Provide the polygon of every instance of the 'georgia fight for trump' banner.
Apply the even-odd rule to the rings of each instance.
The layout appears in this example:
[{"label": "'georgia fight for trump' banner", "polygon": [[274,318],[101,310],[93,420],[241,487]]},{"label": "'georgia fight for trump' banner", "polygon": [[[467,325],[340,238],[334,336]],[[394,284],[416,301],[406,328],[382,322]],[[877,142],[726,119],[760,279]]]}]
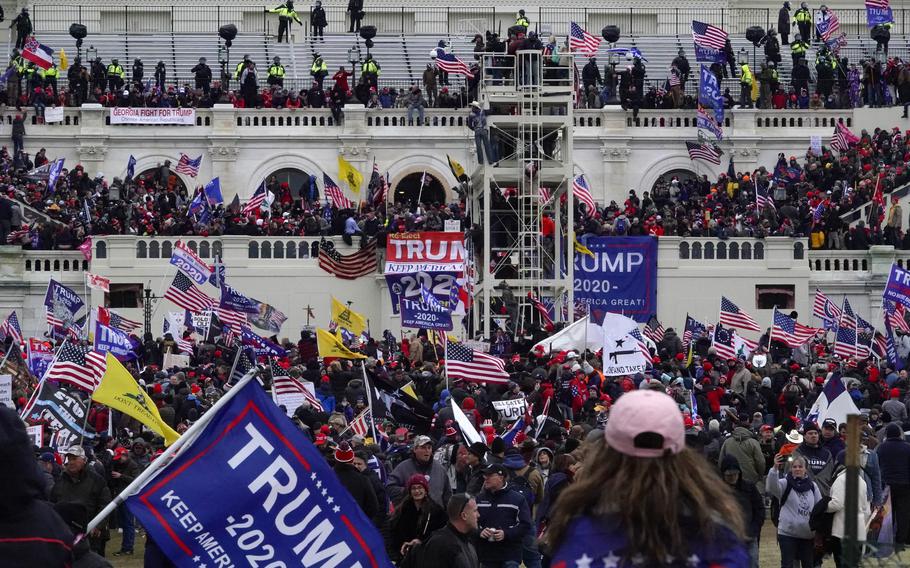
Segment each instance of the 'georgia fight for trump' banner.
[{"label": "'georgia fight for trump' banner", "polygon": [[256,380],[250,381],[212,417],[192,445],[125,503],[162,550],[180,567],[217,566],[302,566],[375,568],[391,566],[381,536],[337,479],[334,473],[315,447],[270,400]]}]

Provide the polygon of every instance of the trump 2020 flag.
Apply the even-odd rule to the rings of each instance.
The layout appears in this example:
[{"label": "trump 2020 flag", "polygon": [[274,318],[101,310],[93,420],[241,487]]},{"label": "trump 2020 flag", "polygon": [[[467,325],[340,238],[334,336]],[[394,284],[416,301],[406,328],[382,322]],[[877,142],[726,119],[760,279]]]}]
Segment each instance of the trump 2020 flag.
[{"label": "trump 2020 flag", "polygon": [[182,448],[180,455],[155,476],[153,480],[126,499],[126,505],[165,554],[180,567],[247,565],[272,566],[305,566],[375,568],[391,566],[381,536],[309,439],[283,414],[255,380],[250,380],[222,405],[209,411],[215,414],[201,430],[197,439]]}]

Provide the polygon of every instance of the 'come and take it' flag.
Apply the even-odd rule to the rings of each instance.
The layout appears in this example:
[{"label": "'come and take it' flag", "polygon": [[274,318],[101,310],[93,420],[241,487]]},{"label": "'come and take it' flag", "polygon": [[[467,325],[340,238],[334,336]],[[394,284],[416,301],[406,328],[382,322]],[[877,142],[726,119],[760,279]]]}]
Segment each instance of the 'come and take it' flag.
[{"label": "'come and take it' flag", "polygon": [[362,315],[352,310],[333,296],[331,299],[331,320],[341,327],[346,329],[356,336],[360,335],[367,329],[366,318]]},{"label": "'come and take it' flag", "polygon": [[344,180],[355,195],[359,195],[361,187],[363,184],[363,175],[351,164],[341,156],[338,156],[339,177]]},{"label": "'come and take it' flag", "polygon": [[158,434],[164,437],[166,446],[179,439],[179,434],[168,426],[161,418],[156,406],[125,367],[109,352],[106,358],[106,370],[99,385],[92,394],[92,399],[113,409],[118,410],[134,418]]},{"label": "'come and take it' flag", "polygon": [[319,357],[333,357],[347,359],[365,359],[366,356],[353,352],[344,345],[339,338],[327,331],[322,329],[317,329],[317,345]]}]

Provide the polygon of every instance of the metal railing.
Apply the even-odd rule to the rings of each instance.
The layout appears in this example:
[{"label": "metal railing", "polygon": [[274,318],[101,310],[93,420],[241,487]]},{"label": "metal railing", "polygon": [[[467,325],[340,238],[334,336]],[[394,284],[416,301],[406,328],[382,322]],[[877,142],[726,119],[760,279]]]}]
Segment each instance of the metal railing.
[{"label": "metal railing", "polygon": [[[277,15],[266,12],[267,6],[175,5],[149,3],[141,6],[108,4],[90,5],[35,4],[31,10],[35,32],[66,32],[71,22],[80,22],[88,27],[89,34],[100,33],[144,34],[155,33],[196,34],[215,34],[220,25],[235,23],[240,34],[277,32]],[[605,25],[618,25],[624,38],[643,36],[691,36],[691,20],[698,20],[722,27],[730,34],[741,36],[749,26],[777,27],[778,8],[562,8],[541,7],[526,10],[532,28],[544,35],[566,36],[570,20],[597,35]],[[381,34],[419,34],[469,38],[489,30],[504,35],[515,22],[515,13],[493,7],[425,6],[367,6],[361,25],[375,25]],[[868,36],[865,9],[837,9],[841,30],[851,37]],[[326,33],[341,33],[350,30],[350,19],[343,5],[324,6],[327,22]],[[909,10],[895,8],[893,34],[905,34]],[[291,29],[308,36],[312,33],[310,11],[302,6],[298,13],[303,25]]]}]

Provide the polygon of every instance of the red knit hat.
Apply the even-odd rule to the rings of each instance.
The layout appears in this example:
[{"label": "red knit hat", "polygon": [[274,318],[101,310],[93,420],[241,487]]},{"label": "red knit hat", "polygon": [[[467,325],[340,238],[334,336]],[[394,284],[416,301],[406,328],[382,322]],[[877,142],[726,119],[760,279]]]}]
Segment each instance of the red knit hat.
[{"label": "red knit hat", "polygon": [[408,480],[406,484],[406,489],[409,490],[414,485],[420,485],[424,488],[425,492],[429,493],[429,483],[426,476],[422,474],[414,473]]},{"label": "red knit hat", "polygon": [[896,399],[900,398],[900,392],[898,388],[892,388],[890,391],[890,396],[892,399]]},{"label": "red knit hat", "polygon": [[341,463],[349,463],[353,462],[354,456],[354,452],[350,446],[347,442],[342,442],[337,448],[334,453],[335,460]]}]

